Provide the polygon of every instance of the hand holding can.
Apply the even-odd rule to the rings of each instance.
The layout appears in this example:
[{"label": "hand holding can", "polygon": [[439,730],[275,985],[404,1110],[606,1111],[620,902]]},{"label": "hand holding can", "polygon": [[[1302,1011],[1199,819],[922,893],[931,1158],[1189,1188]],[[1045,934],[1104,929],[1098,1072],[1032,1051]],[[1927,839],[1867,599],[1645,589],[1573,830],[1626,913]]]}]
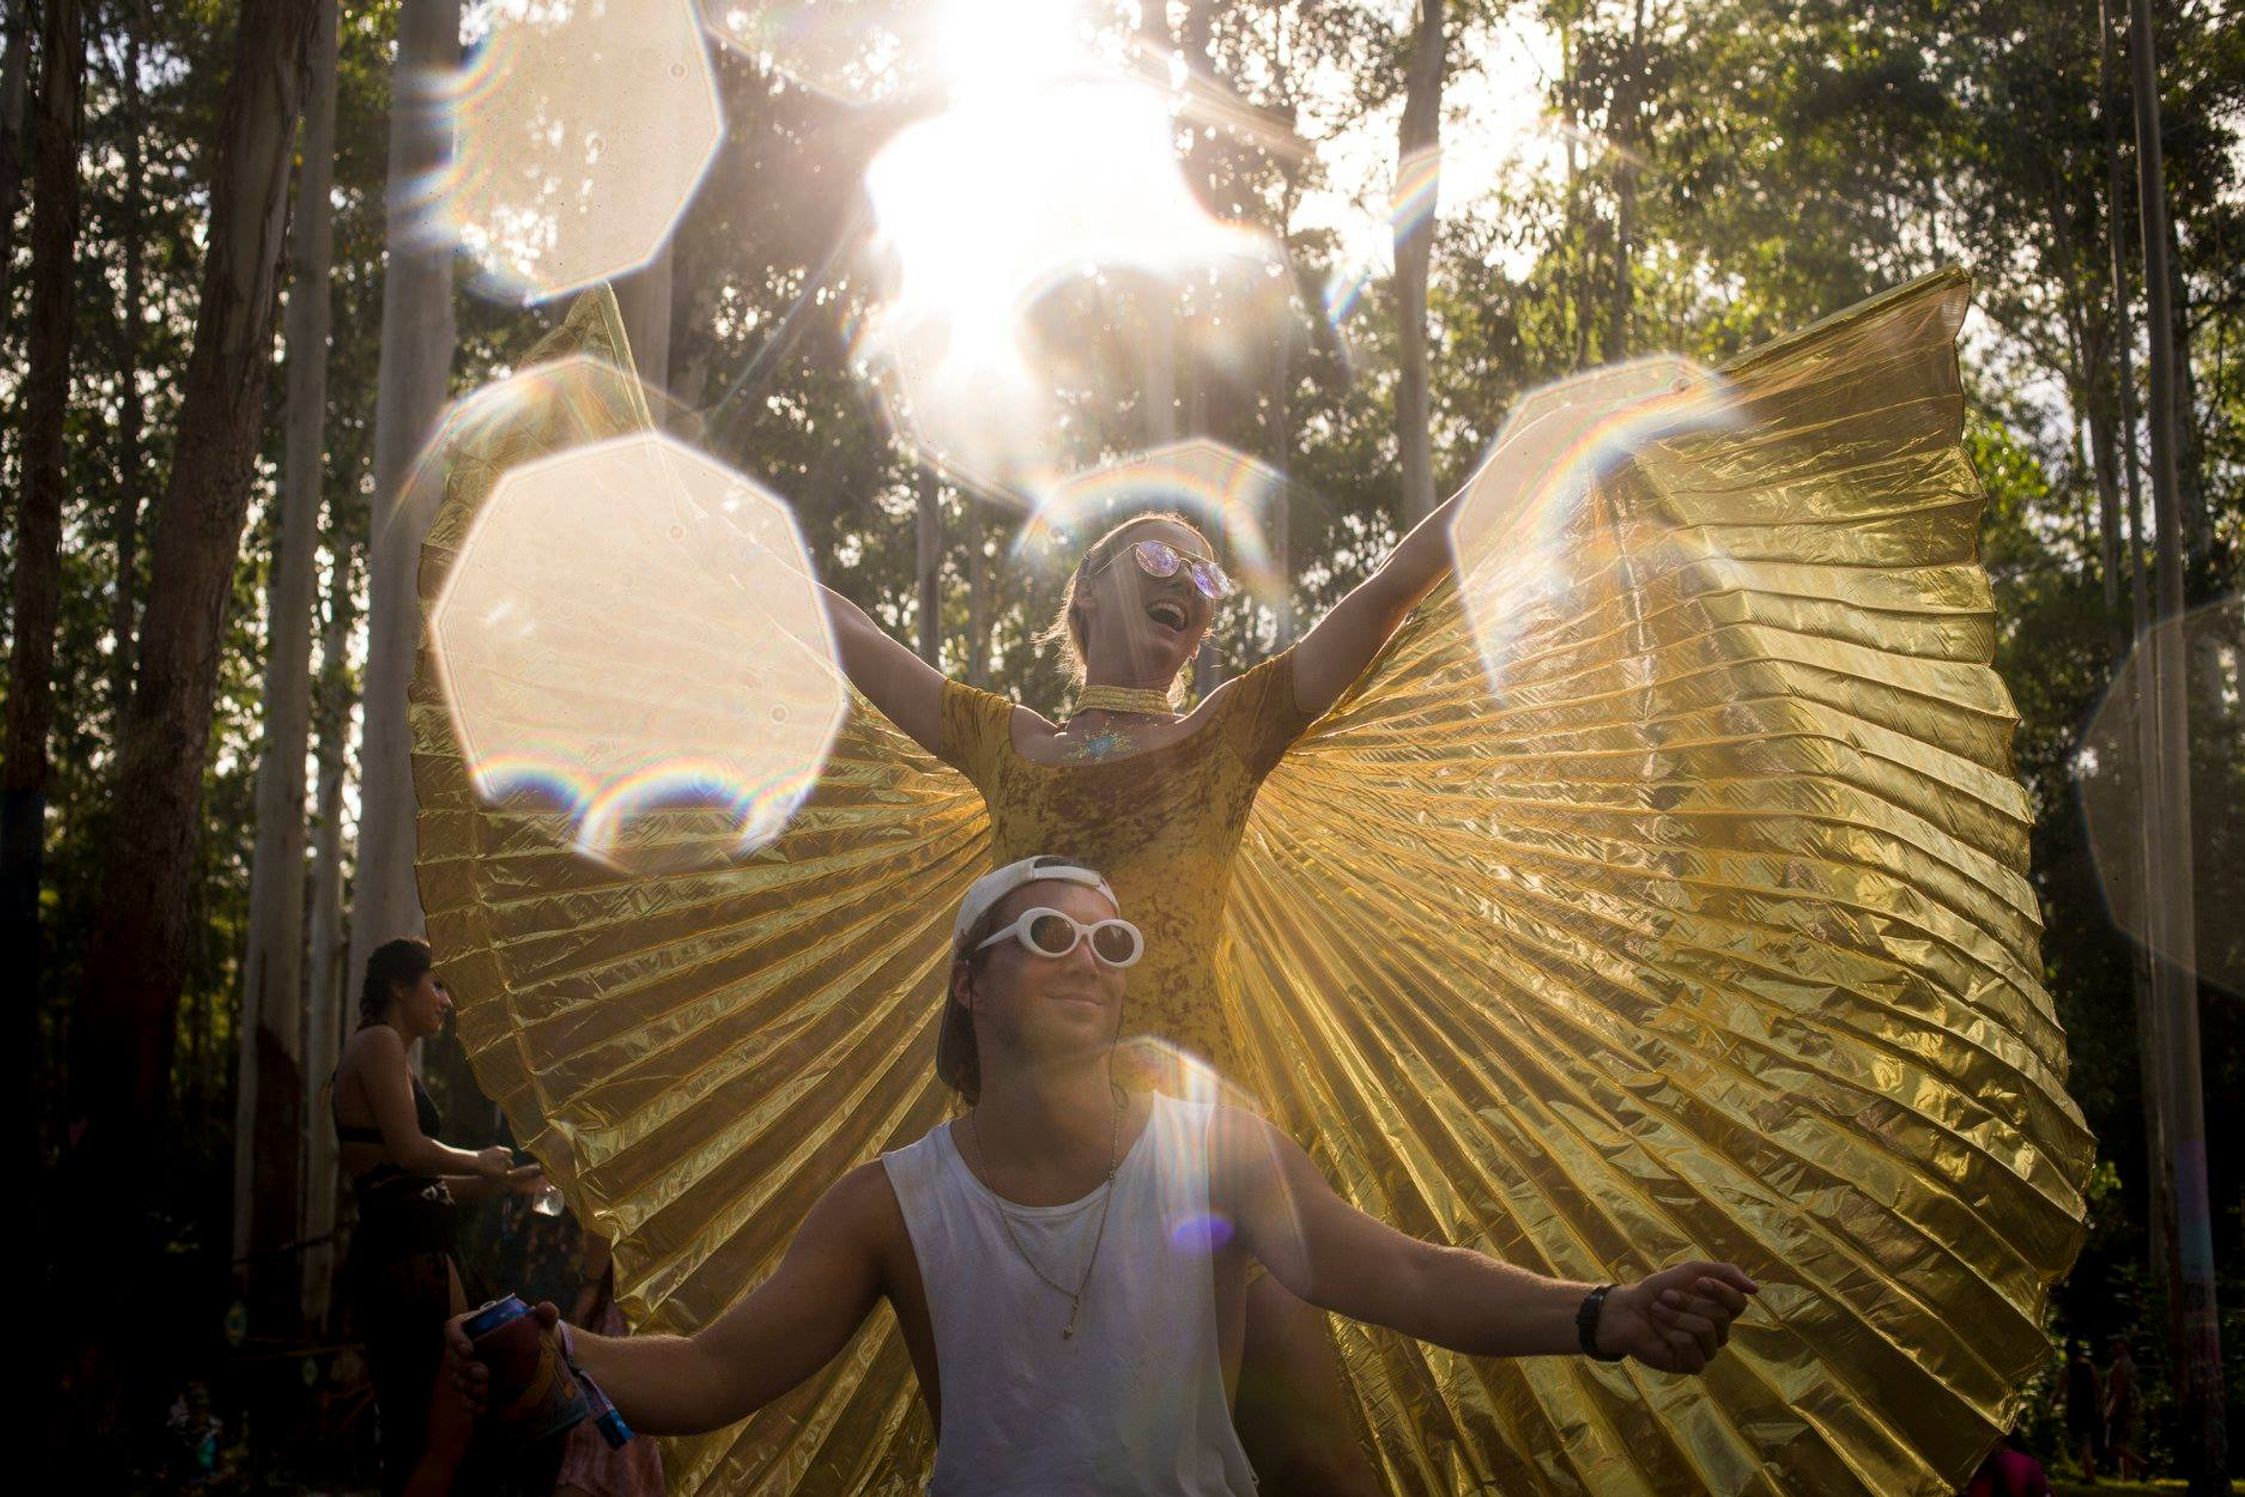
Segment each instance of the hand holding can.
[{"label": "hand holding can", "polygon": [[487,1370],[479,1401],[475,1396],[478,1390],[462,1384],[472,1400],[480,1402],[491,1419],[517,1441],[528,1443],[562,1431],[587,1418],[589,1411],[582,1387],[564,1357],[559,1340],[518,1296],[510,1294],[483,1306],[457,1323],[472,1349],[472,1361]]}]

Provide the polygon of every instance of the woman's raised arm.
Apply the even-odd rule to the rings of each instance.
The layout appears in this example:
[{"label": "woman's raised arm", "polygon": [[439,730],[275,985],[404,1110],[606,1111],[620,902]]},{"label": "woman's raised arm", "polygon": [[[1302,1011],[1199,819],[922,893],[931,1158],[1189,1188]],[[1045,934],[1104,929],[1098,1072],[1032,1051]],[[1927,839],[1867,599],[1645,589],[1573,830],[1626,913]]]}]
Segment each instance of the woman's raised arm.
[{"label": "woman's raised arm", "polygon": [[1334,606],[1301,640],[1294,655],[1295,704],[1308,719],[1320,716],[1356,681],[1411,610],[1432,590],[1451,564],[1450,523],[1466,491],[1462,489],[1428,515],[1395,546],[1375,571]]},{"label": "woman's raised arm", "polygon": [[940,751],[943,674],[884,631],[860,607],[830,587],[820,587],[839,651],[843,670],[853,685],[899,728],[931,754]]}]

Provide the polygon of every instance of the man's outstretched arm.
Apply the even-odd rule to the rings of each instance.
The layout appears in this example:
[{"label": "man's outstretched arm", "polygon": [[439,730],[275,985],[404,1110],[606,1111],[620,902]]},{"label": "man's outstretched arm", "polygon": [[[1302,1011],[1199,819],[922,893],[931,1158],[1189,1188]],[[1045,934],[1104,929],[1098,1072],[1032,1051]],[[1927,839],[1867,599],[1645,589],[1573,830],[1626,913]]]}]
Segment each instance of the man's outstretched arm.
[{"label": "man's outstretched arm", "polygon": [[[837,1355],[873,1308],[882,1291],[882,1246],[890,1222],[901,1218],[882,1166],[877,1161],[853,1170],[819,1199],[773,1274],[711,1324],[689,1336],[653,1335],[607,1337],[573,1329],[570,1338],[578,1365],[596,1381],[634,1430],[651,1434],[697,1433],[734,1423],[801,1383]],[[447,1323],[447,1347],[456,1382],[479,1412],[487,1379],[464,1332],[465,1315]]]},{"label": "man's outstretched arm", "polygon": [[[1220,1108],[1214,1124],[1215,1189],[1233,1206],[1243,1242],[1291,1293],[1330,1311],[1476,1356],[1572,1354],[1581,1350],[1574,1317],[1593,1284],[1548,1278],[1469,1250],[1438,1246],[1408,1236],[1342,1202],[1300,1147],[1261,1120],[1243,1112]],[[1609,1292],[1595,1333],[1601,1352],[1628,1355],[1662,1370],[1696,1374],[1719,1352],[1736,1317],[1759,1287],[1734,1264],[1689,1261]]]}]

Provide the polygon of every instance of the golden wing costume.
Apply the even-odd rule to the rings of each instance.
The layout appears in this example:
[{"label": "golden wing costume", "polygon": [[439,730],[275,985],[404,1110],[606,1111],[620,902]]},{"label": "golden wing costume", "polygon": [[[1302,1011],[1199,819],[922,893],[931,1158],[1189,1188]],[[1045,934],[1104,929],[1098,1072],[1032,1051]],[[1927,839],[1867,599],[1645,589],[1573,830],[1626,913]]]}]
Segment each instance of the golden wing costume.
[{"label": "golden wing costume", "polygon": [[[2064,1043],[2040,980],[2024,794],[2008,772],[2013,709],[1992,669],[1992,599],[1976,553],[1982,495],[1959,444],[1963,407],[1953,344],[1969,285],[1952,271],[1901,288],[1725,366],[1732,422],[1642,443],[1571,511],[1533,588],[1512,601],[1496,693],[1454,587],[1425,604],[1346,699],[1294,745],[1260,787],[1232,871],[1218,1001],[1256,1069],[1238,1079],[1304,1140],[1348,1197],[1402,1229],[1582,1279],[1626,1278],[1690,1254],[1736,1259],[1765,1286],[1711,1374],[1695,1381],[1573,1359],[1479,1362],[1347,1324],[1339,1339],[1360,1413],[1394,1491],[1949,1493],[2016,1412],[2020,1382],[2047,1355],[2038,1315],[2079,1245],[2092,1142],[2064,1089]],[[810,801],[776,845],[728,867],[628,876],[574,855],[562,813],[477,799],[425,649],[412,689],[422,897],[479,1077],[594,1226],[613,1237],[624,1305],[640,1328],[691,1331],[767,1273],[817,1194],[849,1167],[918,1136],[948,1109],[929,1069],[950,911],[991,852],[980,796],[859,702]],[[822,1376],[732,1430],[667,1446],[679,1491],[916,1490],[932,1445],[900,1340],[882,1313]],[[647,423],[634,381],[621,370],[541,409],[458,434],[421,584],[432,599],[497,474],[531,457]],[[584,351],[629,368],[610,301],[586,297],[542,355]]]}]

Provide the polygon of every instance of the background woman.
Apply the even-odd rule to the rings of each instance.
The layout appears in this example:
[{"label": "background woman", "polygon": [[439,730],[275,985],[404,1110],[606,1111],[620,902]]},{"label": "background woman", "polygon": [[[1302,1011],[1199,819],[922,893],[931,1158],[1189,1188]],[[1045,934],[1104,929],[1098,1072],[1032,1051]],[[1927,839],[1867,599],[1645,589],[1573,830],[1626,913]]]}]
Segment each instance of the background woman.
[{"label": "background woman", "polygon": [[346,1043],[334,1081],[333,1110],[342,1164],[351,1177],[359,1213],[346,1277],[355,1325],[364,1341],[381,1419],[383,1492],[447,1492],[472,1428],[464,1412],[449,1396],[432,1401],[442,1355],[444,1319],[468,1307],[454,1252],[454,1202],[536,1184],[538,1165],[515,1166],[505,1146],[468,1151],[441,1142],[438,1108],[407,1061],[412,1042],[438,1034],[453,1004],[423,941],[407,938],[388,942],[370,954],[361,991],[359,1028]]}]

